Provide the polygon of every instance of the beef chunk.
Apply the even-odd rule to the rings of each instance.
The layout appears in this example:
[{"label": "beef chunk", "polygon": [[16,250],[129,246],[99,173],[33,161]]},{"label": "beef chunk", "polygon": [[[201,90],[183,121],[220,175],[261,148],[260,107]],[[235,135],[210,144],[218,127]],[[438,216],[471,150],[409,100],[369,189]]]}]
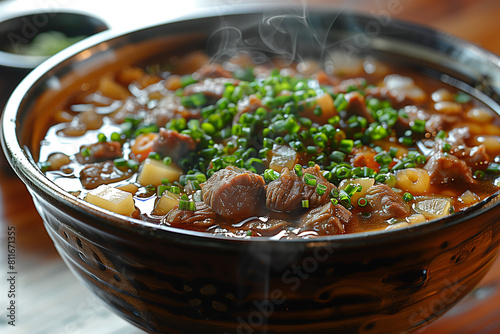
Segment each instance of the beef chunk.
[{"label": "beef chunk", "polygon": [[266,189],[266,204],[268,208],[278,211],[292,211],[302,207],[301,200],[308,200],[311,208],[317,207],[326,203],[330,200],[329,194],[336,187],[326,180],[321,173],[320,167],[316,165],[315,167],[310,167],[304,170],[304,174],[308,173],[315,176],[317,184],[322,184],[326,186],[325,194],[319,195],[316,190],[316,186],[308,186],[304,181],[304,177],[299,177],[287,168],[283,168],[280,178],[269,183]]},{"label": "beef chunk", "polygon": [[[117,158],[122,157],[123,154],[121,148],[121,143],[114,141],[110,142],[99,142],[89,145],[84,145],[80,148],[80,152],[75,155],[77,159],[80,164],[85,164],[99,162],[113,159]],[[88,149],[90,155],[84,156],[80,153],[83,151]]]},{"label": "beef chunk", "polygon": [[428,172],[431,179],[431,183],[436,184],[442,184],[456,182],[465,182],[470,184],[475,183],[475,181],[472,176],[472,171],[464,160],[460,160],[455,156],[450,154],[446,154],[441,151],[436,151],[429,159],[424,167]]},{"label": "beef chunk", "polygon": [[474,170],[477,169],[481,169],[486,168],[490,161],[490,158],[488,154],[484,145],[481,145],[470,148],[471,147],[461,147],[453,150],[452,153],[453,155],[462,160],[470,167]]},{"label": "beef chunk", "polygon": [[345,231],[344,224],[348,223],[351,217],[351,212],[339,204],[335,205],[330,202],[311,210],[302,217],[300,221],[300,226],[299,228],[300,232],[307,231],[314,231],[318,233],[318,235],[328,235],[343,234]]},{"label": "beef chunk", "polygon": [[363,95],[357,91],[353,91],[345,95],[345,99],[348,103],[346,109],[347,119],[353,115],[364,117],[367,121],[371,123],[375,121],[375,120],[367,108],[365,103],[365,99]]},{"label": "beef chunk", "polygon": [[196,202],[196,211],[180,210],[177,206],[173,209],[162,219],[161,224],[166,225],[177,227],[184,225],[195,225],[205,228],[216,224],[216,214],[211,207],[206,204],[202,202]]},{"label": "beef chunk", "polygon": [[266,189],[266,204],[268,208],[278,211],[292,211],[301,208],[301,201],[304,199],[303,192],[305,184],[302,178],[299,178],[295,173],[290,171],[288,168],[283,168],[280,178],[269,183]]},{"label": "beef chunk", "polygon": [[447,130],[451,129],[461,122],[462,118],[459,116],[454,115],[438,114],[434,114],[426,121],[426,131],[432,133],[437,132],[441,130]]},{"label": "beef chunk", "polygon": [[87,165],[80,173],[80,179],[82,184],[84,188],[89,189],[93,189],[103,184],[107,184],[117,182],[129,178],[132,174],[128,171],[122,171],[116,167],[113,161],[108,161]]},{"label": "beef chunk", "polygon": [[263,177],[250,171],[230,166],[213,174],[206,182],[201,185],[204,202],[208,205],[218,214],[228,219],[240,221],[257,213],[260,207],[265,183]]},{"label": "beef chunk", "polygon": [[304,175],[307,173],[314,175],[316,178],[317,184],[322,184],[326,186],[326,190],[323,195],[319,195],[316,190],[316,186],[310,186],[306,185],[304,186],[303,195],[304,199],[309,200],[309,207],[314,208],[324,204],[330,201],[330,193],[336,186],[326,180],[322,174],[319,166],[315,165],[314,167],[310,167],[304,170]]},{"label": "beef chunk", "polygon": [[126,118],[131,117],[135,117],[141,113],[145,113],[145,106],[139,102],[139,98],[132,96],[126,99],[122,107],[112,114],[111,117],[113,121],[119,124],[123,123]]},{"label": "beef chunk", "polygon": [[347,93],[353,89],[357,89],[362,90],[366,86],[367,82],[365,78],[351,78],[353,79],[349,79],[343,80],[334,87],[334,93],[338,94],[339,93]]},{"label": "beef chunk", "polygon": [[225,90],[226,84],[231,83],[236,83],[237,81],[233,79],[221,78],[217,78],[211,79],[209,78],[197,83],[192,84],[184,88],[184,95],[190,95],[198,93],[203,93],[210,103],[214,103],[221,98]]},{"label": "beef chunk", "polygon": [[172,158],[172,160],[177,162],[190,151],[194,150],[196,148],[196,144],[190,136],[183,134],[177,132],[169,129],[161,128],[159,132],[159,136],[155,140],[153,144],[152,149],[154,152],[158,153],[162,156],[168,156]]},{"label": "beef chunk", "polygon": [[365,197],[373,210],[374,216],[384,219],[395,218],[402,218],[407,216],[410,212],[410,208],[400,195],[396,194],[391,188],[384,184],[381,184],[370,187],[367,192]]},{"label": "beef chunk", "polygon": [[426,121],[425,128],[426,132],[433,133],[442,130],[450,130],[463,120],[460,116],[434,113],[431,111],[422,109],[412,105],[413,106],[407,106],[403,108],[403,115],[405,116],[399,115],[395,128],[397,133],[401,135],[412,126],[415,120],[422,120]]},{"label": "beef chunk", "polygon": [[206,64],[202,66],[198,69],[196,73],[198,76],[200,80],[206,79],[207,78],[233,78],[233,77],[232,73],[227,70],[221,65],[217,63],[209,63],[211,64]]},{"label": "beef chunk", "polygon": [[253,237],[259,236],[273,236],[286,229],[288,225],[288,222],[284,220],[271,218],[265,219],[258,218],[250,221],[244,224],[239,230],[246,231],[246,232],[251,231]]}]

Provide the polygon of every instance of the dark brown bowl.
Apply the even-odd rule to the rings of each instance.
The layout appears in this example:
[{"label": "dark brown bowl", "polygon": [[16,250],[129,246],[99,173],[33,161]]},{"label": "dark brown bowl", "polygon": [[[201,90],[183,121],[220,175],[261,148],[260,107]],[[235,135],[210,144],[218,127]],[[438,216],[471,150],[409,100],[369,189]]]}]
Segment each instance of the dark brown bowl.
[{"label": "dark brown bowl", "polygon": [[154,26],[122,34],[106,33],[73,46],[40,66],[22,82],[8,102],[3,119],[2,145],[13,168],[26,185],[62,258],[81,281],[122,317],[148,332],[169,333],[397,333],[416,329],[441,315],[477,285],[495,259],[500,243],[500,208],[497,194],[466,210],[445,218],[396,230],[325,237],[306,240],[236,240],[155,225],[114,214],[87,203],[67,193],[46,178],[35,163],[41,133],[33,132],[35,122],[47,122],[46,112],[63,101],[66,94],[90,78],[124,65],[166,54],[175,49],[204,48],[215,57],[223,57],[242,47],[264,54],[280,53],[299,58],[315,57],[320,60],[332,50],[371,55],[407,64],[467,91],[498,111],[499,88],[493,85],[500,77],[500,58],[468,43],[433,30],[394,20],[383,25],[373,17],[329,10],[311,10],[307,21],[300,20],[300,12],[288,11],[288,16],[274,16],[251,7],[239,12],[217,15],[204,13],[198,17]]}]

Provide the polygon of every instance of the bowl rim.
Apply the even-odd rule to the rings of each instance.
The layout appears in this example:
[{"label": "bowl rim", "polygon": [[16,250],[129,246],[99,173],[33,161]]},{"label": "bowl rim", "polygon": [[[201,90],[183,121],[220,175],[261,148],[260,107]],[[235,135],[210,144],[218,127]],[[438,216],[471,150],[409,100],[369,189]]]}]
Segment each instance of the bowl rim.
[{"label": "bowl rim", "polygon": [[[28,149],[22,148],[17,138],[17,132],[19,125],[16,118],[24,100],[46,73],[57,68],[64,61],[69,60],[81,52],[116,38],[120,38],[156,27],[206,18],[214,19],[221,16],[258,15],[263,11],[262,6],[243,5],[220,14],[211,9],[204,8],[189,14],[139,28],[116,30],[106,30],[80,41],[51,57],[33,70],[16,88],[7,102],[1,121],[1,143],[10,165],[25,184],[33,197],[35,193],[41,196],[45,195],[67,210],[71,210],[90,218],[86,223],[91,222],[94,228],[136,233],[149,238],[161,240],[176,237],[201,239],[226,243],[263,243],[280,244],[285,243],[294,244],[299,243],[311,246],[321,246],[327,243],[337,243],[343,247],[358,247],[362,245],[380,244],[395,240],[400,241],[435,232],[448,227],[456,225],[494,209],[500,205],[499,190],[487,198],[464,210],[449,216],[423,223],[395,229],[370,231],[328,236],[321,236],[310,239],[297,239],[285,240],[269,238],[233,238],[160,225],[117,214],[88,203],[70,194],[51,181],[45,176],[32,158]],[[430,35],[438,39],[448,38],[470,51],[476,52],[500,68],[500,57],[470,42],[428,27],[394,18],[394,21],[408,28],[418,29],[422,34]],[[310,8],[322,11],[327,10],[331,13],[339,13],[339,9],[331,6],[314,6]],[[349,11],[349,15],[368,17],[368,13]]]}]

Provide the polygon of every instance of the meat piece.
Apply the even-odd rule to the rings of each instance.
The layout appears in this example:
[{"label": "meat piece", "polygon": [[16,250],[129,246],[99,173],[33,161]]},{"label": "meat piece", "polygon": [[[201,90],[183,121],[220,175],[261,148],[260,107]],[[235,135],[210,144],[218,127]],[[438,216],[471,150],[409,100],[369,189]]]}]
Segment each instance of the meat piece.
[{"label": "meat piece", "polygon": [[486,168],[490,161],[490,158],[488,154],[484,145],[481,145],[470,148],[471,147],[466,147],[454,149],[451,153],[458,158],[464,161],[470,167],[474,170]]},{"label": "meat piece", "polygon": [[459,116],[454,115],[438,114],[434,114],[426,121],[426,131],[432,133],[437,132],[441,130],[448,130],[453,128],[460,124],[463,119]]},{"label": "meat piece", "polygon": [[255,112],[258,108],[263,106],[262,103],[261,99],[256,96],[257,95],[252,94],[252,95],[239,101],[237,107],[237,112],[233,119],[233,124],[237,124],[239,121],[242,115],[246,113],[251,113]]},{"label": "meat piece", "polygon": [[304,169],[303,174],[308,173],[315,176],[317,184],[322,184],[327,187],[323,195],[319,195],[316,190],[317,186],[310,186],[306,184],[303,177],[298,177],[295,172],[291,172],[288,168],[283,168],[280,178],[269,183],[266,189],[266,204],[269,209],[277,211],[292,211],[302,208],[302,200],[309,200],[309,208],[314,208],[327,203],[330,199],[329,194],[336,187],[324,178],[318,165]]},{"label": "meat piece", "polygon": [[330,201],[330,194],[333,189],[336,188],[333,184],[327,181],[322,174],[319,166],[315,165],[314,167],[309,167],[303,171],[304,175],[307,173],[314,175],[316,178],[317,184],[321,184],[327,187],[323,195],[319,195],[316,190],[317,186],[311,186],[305,185],[303,191],[303,198],[309,201],[309,207],[314,208],[324,204]]},{"label": "meat piece", "polygon": [[[146,124],[155,124],[159,127],[164,127],[167,122],[181,114],[184,116],[185,115],[181,113],[186,110],[182,105],[180,97],[175,94],[175,92],[168,92],[164,97],[159,100],[157,105],[153,108],[145,115],[144,122]],[[191,117],[187,117],[187,120],[198,116],[199,112]]]},{"label": "meat piece", "polygon": [[395,218],[402,218],[410,214],[410,206],[405,202],[401,196],[394,192],[391,188],[384,184],[381,184],[370,187],[367,192],[365,197],[373,210],[373,214],[377,217],[384,219]]},{"label": "meat piece", "polygon": [[292,211],[301,208],[301,202],[304,198],[303,191],[305,184],[302,178],[299,178],[295,173],[290,171],[288,168],[284,168],[281,173],[281,177],[269,183],[266,189],[266,206],[272,210],[281,211]]},{"label": "meat piece", "polygon": [[422,120],[427,121],[431,116],[429,112],[427,111],[412,105],[413,106],[405,106],[403,109],[403,113],[399,113],[398,119],[395,125],[395,128],[398,134],[403,134],[407,130],[408,130],[415,120]]},{"label": "meat piece", "polygon": [[[89,145],[84,145],[80,148],[80,152],[75,155],[76,159],[81,164],[85,164],[99,162],[113,159],[118,158],[123,156],[121,148],[121,143],[114,141],[110,142],[99,142]],[[89,154],[84,156],[81,152],[88,150]]]},{"label": "meat piece", "polygon": [[137,97],[131,96],[126,99],[122,107],[112,114],[111,117],[113,121],[119,124],[123,123],[125,119],[130,117],[132,118],[136,117],[139,113],[145,113],[146,107],[140,103]]},{"label": "meat piece", "polygon": [[434,133],[440,130],[448,130],[453,128],[462,121],[462,117],[454,115],[438,114],[419,108],[416,106],[412,105],[403,107],[403,115],[405,116],[399,115],[395,128],[398,134],[401,135],[412,126],[415,120],[422,120],[426,121],[425,130],[430,133]]},{"label": "meat piece", "polygon": [[190,95],[198,93],[203,93],[210,103],[214,103],[221,98],[225,90],[226,84],[231,83],[236,84],[237,80],[233,79],[221,78],[215,78],[213,79],[209,78],[200,82],[192,84],[184,88],[184,95]]},{"label": "meat piece", "polygon": [[300,232],[309,231],[314,231],[318,233],[318,235],[328,235],[343,234],[345,230],[344,224],[348,223],[351,217],[351,212],[339,204],[335,205],[330,202],[311,210],[302,217],[300,221],[299,230]]},{"label": "meat piece", "polygon": [[448,132],[447,142],[448,142],[452,145],[458,146],[459,145],[464,145],[466,140],[470,137],[470,132],[468,127],[458,127],[460,128],[455,128]]},{"label": "meat piece", "polygon": [[107,184],[116,182],[127,179],[133,174],[128,171],[122,171],[116,167],[113,161],[107,161],[88,165],[80,171],[80,179],[82,184],[84,188],[89,189],[93,189],[103,184]]},{"label": "meat piece", "polygon": [[208,205],[218,214],[228,219],[240,221],[257,213],[260,207],[265,183],[263,178],[259,175],[244,169],[230,166],[222,169],[213,174],[206,182],[201,185],[204,202]]},{"label": "meat piece", "polygon": [[152,147],[152,151],[158,153],[163,157],[168,155],[173,161],[177,162],[190,151],[194,150],[196,147],[196,143],[190,136],[183,134],[177,132],[169,129],[161,128],[159,132],[159,136],[154,140]]},{"label": "meat piece", "polygon": [[161,224],[166,225],[177,227],[188,225],[194,225],[206,228],[216,224],[216,214],[211,207],[206,204],[202,202],[196,202],[196,211],[180,210],[177,206],[173,209],[162,219]]},{"label": "meat piece", "polygon": [[367,83],[366,79],[362,78],[353,78],[351,79],[343,80],[337,85],[333,88],[333,92],[336,94],[341,93],[348,93],[351,89],[356,89],[363,90]]},{"label": "meat piece", "polygon": [[217,63],[209,63],[211,64],[206,64],[200,67],[196,72],[199,77],[200,81],[201,80],[208,78],[233,78],[233,77],[232,73],[228,71],[221,65]]},{"label": "meat piece", "polygon": [[257,218],[246,223],[238,229],[247,232],[251,231],[251,237],[262,236],[272,236],[277,234],[286,229],[289,224],[287,221],[281,219],[267,218]]},{"label": "meat piece", "polygon": [[450,154],[446,154],[441,151],[436,151],[429,159],[424,167],[428,172],[431,179],[431,183],[436,184],[443,184],[455,182],[465,182],[470,184],[475,183],[475,181],[472,176],[472,171],[464,160],[460,160],[455,156]]},{"label": "meat piece", "polygon": [[346,109],[348,117],[355,115],[363,117],[370,123],[374,122],[375,120],[371,114],[366,106],[364,97],[359,91],[354,91],[349,93],[345,94],[345,99],[348,103]]}]

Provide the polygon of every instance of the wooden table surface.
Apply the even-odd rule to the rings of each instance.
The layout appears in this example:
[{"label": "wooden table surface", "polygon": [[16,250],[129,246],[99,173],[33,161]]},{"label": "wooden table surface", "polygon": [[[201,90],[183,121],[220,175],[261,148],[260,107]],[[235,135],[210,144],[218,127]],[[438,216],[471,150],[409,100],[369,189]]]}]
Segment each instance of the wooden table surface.
[{"label": "wooden table surface", "polygon": [[[42,222],[33,205],[30,196],[22,183],[11,173],[1,170],[0,176],[0,269],[2,273],[0,285],[0,333],[68,334],[83,333],[108,334],[112,333],[131,334],[142,332],[113,314],[81,285],[68,270],[58,255],[43,227]],[[425,0],[335,1],[317,0],[308,3],[334,4],[373,13],[384,14],[428,25],[437,28],[473,42],[495,53],[500,54],[500,40],[498,36],[500,25],[500,0],[478,0],[438,1]],[[472,333],[495,334],[500,333],[500,260],[498,260],[476,290],[438,320],[420,330],[422,334],[447,333]],[[16,327],[7,325],[7,293],[9,289],[7,278],[6,233],[9,226],[15,226],[16,230]],[[220,0],[212,2],[219,6],[235,6],[243,1],[237,0]],[[182,1],[191,6],[206,5],[207,1]],[[136,17],[149,13],[144,10],[140,12],[134,11]],[[68,0],[55,3],[70,3]],[[0,15],[3,8],[0,1]]]}]

